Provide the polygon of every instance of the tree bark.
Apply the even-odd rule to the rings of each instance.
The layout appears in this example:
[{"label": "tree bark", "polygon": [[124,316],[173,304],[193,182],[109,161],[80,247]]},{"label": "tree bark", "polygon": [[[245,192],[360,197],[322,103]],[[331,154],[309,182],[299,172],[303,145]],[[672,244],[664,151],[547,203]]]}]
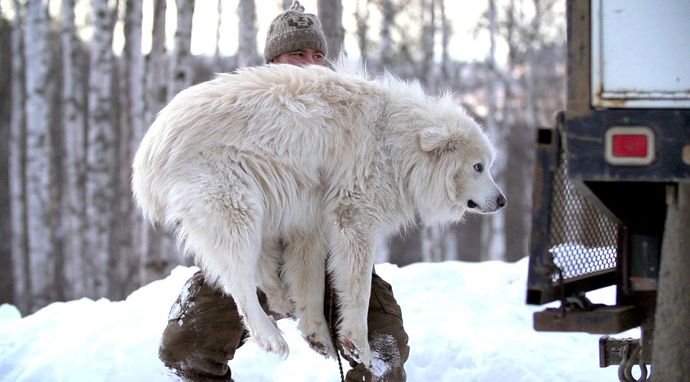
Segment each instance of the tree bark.
[{"label": "tree bark", "polygon": [[444,84],[448,83],[449,79],[449,45],[450,39],[452,32],[452,28],[449,20],[447,17],[445,9],[445,0],[438,0],[437,3],[440,8],[441,22],[441,30],[442,36],[441,38],[442,50],[441,69],[440,67],[441,74],[440,83]]},{"label": "tree bark", "polygon": [[[166,22],[165,18],[166,10],[166,0],[154,0],[154,13],[152,49],[147,62],[146,95],[147,102],[146,119],[146,125],[149,126],[154,120],[156,115],[165,105],[167,101],[167,93],[168,64],[166,52],[165,39]],[[147,221],[142,221],[141,234],[141,240],[138,244],[141,255],[139,268],[140,272],[140,279],[143,284],[165,277],[172,266],[169,259],[171,255],[166,251],[169,246],[165,243],[170,241],[161,230],[157,230]]]},{"label": "tree bark", "polygon": [[24,52],[24,31],[23,24],[25,16],[19,0],[14,0],[15,16],[12,31],[12,111],[10,126],[10,153],[9,162],[10,178],[11,241],[14,287],[14,300],[20,310],[26,312],[30,310],[30,292],[32,288],[30,272],[26,198],[26,116],[24,104],[26,98]]},{"label": "tree bark", "polygon": [[217,0],[217,13],[216,34],[215,46],[214,59],[214,71],[218,72],[222,66],[221,63],[221,54],[220,50],[221,30],[222,25],[223,5],[223,0]]},{"label": "tree bark", "polygon": [[368,39],[367,35],[368,31],[368,24],[369,14],[368,10],[369,0],[365,0],[365,3],[363,9],[361,7],[361,1],[357,0],[356,7],[355,17],[356,23],[356,30],[357,40],[360,52],[361,61],[366,64],[368,57]]},{"label": "tree bark", "polygon": [[393,62],[393,45],[391,31],[393,27],[396,10],[391,0],[381,0],[382,16],[383,16],[380,35],[381,35],[381,46],[380,55],[381,69],[384,70],[390,66]]},{"label": "tree bark", "polygon": [[239,37],[237,55],[237,63],[238,67],[257,66],[261,61],[258,54],[257,47],[257,39],[256,16],[255,4],[254,0],[240,0],[238,7],[239,28],[238,33]]},{"label": "tree bark", "polygon": [[435,12],[435,0],[421,0],[422,16],[422,27],[421,46],[423,54],[420,76],[423,84],[430,86],[432,81],[433,75],[432,70],[434,66],[435,40],[436,23]]},{"label": "tree bark", "polygon": [[[490,53],[488,59],[488,66],[490,73],[490,77],[488,87],[488,109],[486,127],[489,134],[493,137],[494,143],[497,148],[496,152],[505,152],[501,149],[504,145],[503,142],[504,138],[496,119],[498,108],[498,87],[500,80],[500,74],[497,65],[496,49],[497,45],[496,40],[498,37],[498,18],[495,0],[489,0],[488,19],[489,24],[490,46]],[[504,225],[504,213],[500,213],[488,216],[483,221],[482,234],[483,260],[499,260],[503,258],[505,252]],[[495,162],[492,170],[492,174],[500,187],[502,182],[503,168],[500,162]]]},{"label": "tree bark", "polygon": [[4,211],[0,216],[0,302],[14,302],[13,285],[13,268],[11,248],[11,232],[10,193],[9,164],[11,105],[11,69],[12,48],[11,44],[12,28],[9,22],[4,17],[0,8],[0,99],[4,100],[0,105],[0,210]]},{"label": "tree bark", "polygon": [[421,239],[422,261],[427,262],[441,262],[444,258],[444,246],[445,242],[443,236],[443,231],[441,227],[437,226],[432,226],[421,229]]},{"label": "tree bark", "polygon": [[150,125],[154,120],[156,115],[165,104],[167,100],[167,81],[168,63],[166,57],[166,37],[165,33],[166,29],[166,0],[154,0],[154,10],[152,47],[148,59],[147,68],[146,89],[147,93],[146,125]]},{"label": "tree bark", "polygon": [[322,24],[328,48],[328,58],[331,60],[336,60],[341,53],[344,39],[344,29],[342,23],[342,0],[318,0],[318,16]]},{"label": "tree bark", "polygon": [[31,283],[31,308],[42,306],[58,297],[54,283],[58,277],[54,266],[58,251],[57,220],[59,209],[59,203],[53,161],[54,138],[51,124],[53,119],[52,98],[55,94],[54,79],[51,73],[50,26],[47,1],[29,0],[27,4],[25,52],[26,82],[26,192],[27,224],[29,236],[28,247]]},{"label": "tree bark", "polygon": [[124,23],[125,44],[123,54],[122,66],[121,111],[122,116],[120,125],[119,182],[118,196],[119,208],[117,221],[124,224],[116,224],[119,243],[118,248],[120,253],[119,260],[113,270],[116,274],[119,288],[117,295],[123,295],[142,284],[139,278],[139,263],[142,255],[140,251],[141,231],[143,220],[133,201],[130,184],[131,178],[131,164],[133,157],[146,130],[145,116],[145,61],[142,52],[142,2],[137,0],[127,0],[125,4]]},{"label": "tree bark", "polygon": [[94,297],[106,296],[111,291],[110,275],[108,271],[111,257],[115,256],[113,227],[116,224],[114,206],[116,206],[117,152],[117,139],[115,119],[115,98],[112,93],[115,71],[112,47],[113,33],[116,12],[106,0],[91,0],[94,33],[91,43],[91,50],[88,101],[88,136],[86,197],[87,203],[88,247],[87,265],[90,295]]},{"label": "tree bark", "polygon": [[187,0],[176,0],[177,8],[177,26],[175,36],[174,49],[171,56],[170,69],[170,78],[168,88],[168,95],[167,100],[171,99],[180,91],[190,86],[192,82],[191,47],[191,39],[194,8],[194,2]]},{"label": "tree bark", "polygon": [[62,0],[62,71],[63,86],[62,93],[63,104],[64,154],[64,167],[63,216],[65,259],[64,264],[66,295],[72,297],[84,296],[88,292],[83,277],[85,273],[83,243],[86,228],[85,219],[85,201],[86,129],[85,115],[86,105],[85,95],[83,84],[86,79],[83,74],[84,64],[74,19],[75,0]]}]

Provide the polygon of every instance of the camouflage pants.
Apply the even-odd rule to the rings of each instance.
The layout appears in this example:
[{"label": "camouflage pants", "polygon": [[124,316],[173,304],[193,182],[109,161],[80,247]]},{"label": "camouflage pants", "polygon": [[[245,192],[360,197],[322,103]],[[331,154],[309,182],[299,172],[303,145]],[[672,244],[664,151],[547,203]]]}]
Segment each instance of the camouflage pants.
[{"label": "camouflage pants", "polygon": [[[207,284],[201,272],[197,272],[186,284],[171,310],[167,326],[164,331],[159,350],[159,356],[164,364],[185,380],[192,381],[232,381],[228,361],[233,359],[235,352],[248,337],[233,299]],[[375,360],[374,374],[362,365],[348,359],[351,367],[346,376],[346,381],[376,381],[397,382],[407,380],[403,366],[409,355],[408,337],[404,330],[401,311],[393,295],[391,286],[374,273],[372,283],[368,317],[369,341]],[[328,286],[324,302],[325,318],[329,320],[330,306],[337,306],[330,297]],[[259,291],[258,295],[264,311],[268,312],[265,295]]]}]

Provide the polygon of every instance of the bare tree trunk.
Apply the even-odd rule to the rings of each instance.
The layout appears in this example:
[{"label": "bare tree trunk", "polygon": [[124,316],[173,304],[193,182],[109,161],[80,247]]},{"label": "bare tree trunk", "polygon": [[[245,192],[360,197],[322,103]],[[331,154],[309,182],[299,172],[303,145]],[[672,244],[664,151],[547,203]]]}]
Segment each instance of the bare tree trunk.
[{"label": "bare tree trunk", "polygon": [[54,137],[51,132],[53,113],[51,102],[54,90],[53,76],[51,76],[50,24],[47,1],[29,0],[27,4],[25,52],[26,82],[26,175],[27,187],[26,202],[29,238],[28,248],[32,282],[31,295],[32,308],[39,307],[57,298],[58,294],[54,284],[58,276],[54,265],[58,250],[57,221],[59,210],[59,203],[53,164]]},{"label": "bare tree trunk", "polygon": [[120,261],[117,266],[122,292],[126,293],[141,284],[139,277],[139,263],[142,255],[140,251],[141,229],[144,223],[143,218],[134,204],[130,187],[132,158],[146,130],[145,113],[145,61],[141,51],[142,29],[142,2],[137,0],[126,0],[124,27],[125,39],[123,69],[124,86],[121,92],[123,100],[122,104],[121,142],[120,163],[127,164],[122,166],[119,172],[120,176],[120,211],[118,220],[126,224],[118,224],[120,241]]},{"label": "bare tree trunk", "polygon": [[11,231],[10,198],[9,156],[10,144],[10,127],[11,113],[10,108],[11,92],[12,48],[11,44],[12,28],[10,24],[5,18],[0,3],[0,99],[4,100],[0,105],[0,210],[4,212],[0,214],[0,301],[14,303],[13,286],[13,268],[11,248]]},{"label": "bare tree trunk", "polygon": [[[146,126],[150,125],[167,101],[167,70],[168,66],[166,57],[165,34],[166,24],[165,20],[166,6],[166,0],[154,0],[154,7],[153,38],[151,52],[149,56],[146,83],[147,87],[146,92],[147,107],[146,114]],[[142,253],[140,267],[140,279],[143,284],[159,279],[167,274],[170,267],[168,260],[168,254],[164,252],[165,233],[155,229],[149,222],[144,221],[141,230],[140,253]]]},{"label": "bare tree trunk", "polygon": [[217,17],[216,32],[215,48],[214,59],[214,71],[219,72],[221,67],[221,55],[220,50],[221,30],[222,25],[223,5],[223,0],[217,0],[217,13],[218,19]]},{"label": "bare tree trunk", "polygon": [[115,120],[115,98],[112,93],[113,79],[115,74],[114,59],[112,48],[113,30],[116,14],[116,10],[109,5],[108,0],[91,0],[94,31],[91,47],[88,100],[88,136],[86,193],[87,197],[88,244],[88,273],[91,277],[89,288],[92,296],[107,296],[111,288],[108,270],[113,252],[115,216],[114,206],[116,206],[117,152],[117,138]]},{"label": "bare tree trunk", "polygon": [[393,60],[393,45],[391,33],[393,26],[396,10],[391,0],[381,0],[382,15],[383,17],[381,28],[381,45],[380,56],[381,68],[384,70],[392,64]]},{"label": "bare tree trunk", "polygon": [[[498,108],[498,87],[500,80],[500,74],[497,66],[496,53],[496,40],[498,36],[498,19],[495,0],[489,0],[489,7],[488,16],[490,40],[490,54],[488,60],[488,66],[490,71],[490,75],[487,123],[486,126],[489,133],[494,139],[497,148],[497,152],[504,152],[501,148],[503,145],[503,138],[496,119]],[[484,224],[482,228],[483,260],[500,260],[504,255],[505,251],[504,230],[504,214],[500,213],[485,217],[487,218],[483,220]],[[492,171],[500,186],[503,170],[500,161],[494,164]]]},{"label": "bare tree trunk", "polygon": [[438,226],[430,226],[421,230],[421,240],[422,260],[426,262],[441,262],[444,258],[444,246],[445,242],[442,228]]},{"label": "bare tree trunk", "polygon": [[364,7],[362,9],[360,0],[357,0],[356,7],[355,17],[356,23],[356,30],[357,40],[360,52],[361,61],[366,64],[368,57],[368,37],[367,39],[368,27],[369,12],[368,10],[369,0],[365,0]]},{"label": "bare tree trunk", "polygon": [[10,155],[9,159],[10,181],[10,188],[12,251],[12,256],[15,304],[25,313],[31,309],[30,299],[32,287],[30,270],[26,200],[26,116],[24,106],[26,95],[25,81],[24,36],[23,22],[25,18],[24,12],[19,0],[14,0],[15,14],[12,32],[12,112],[10,124]]},{"label": "bare tree trunk", "polygon": [[63,101],[64,155],[64,172],[65,176],[63,198],[63,212],[65,259],[65,278],[66,294],[71,297],[87,295],[87,289],[84,283],[84,276],[85,272],[84,261],[83,241],[85,236],[85,198],[86,130],[85,117],[86,103],[83,85],[86,79],[83,74],[84,62],[81,52],[74,20],[75,0],[62,0],[62,43],[63,49],[62,58],[63,82],[62,97]]},{"label": "bare tree trunk", "polygon": [[444,232],[443,239],[443,247],[444,251],[443,256],[443,260],[458,260],[458,247],[457,242],[456,227],[450,227]]},{"label": "bare tree trunk", "polygon": [[165,33],[166,29],[166,0],[154,0],[153,34],[151,51],[148,58],[146,83],[147,87],[147,93],[146,126],[150,125],[153,121],[156,115],[165,104],[167,100],[167,70],[168,66],[166,56],[166,37]]},{"label": "bare tree trunk", "polygon": [[[504,211],[506,223],[505,236],[506,260],[515,262],[526,255],[529,233],[529,221],[531,202],[531,190],[529,186],[531,182],[525,179],[531,179],[530,172],[533,162],[529,156],[530,150],[524,149],[532,145],[533,129],[535,122],[518,118],[518,110],[520,106],[515,103],[519,93],[524,94],[529,105],[537,95],[533,92],[520,91],[515,71],[516,63],[519,49],[516,31],[516,19],[517,11],[514,0],[510,0],[507,10],[508,19],[506,25],[508,49],[508,68],[504,80],[505,96],[503,129],[506,135],[507,156],[512,160],[507,161],[505,175],[505,193],[510,196],[510,203]],[[531,66],[526,76],[532,77],[535,68]]]},{"label": "bare tree trunk", "polygon": [[188,87],[192,84],[192,75],[191,54],[190,50],[191,44],[192,25],[194,10],[194,1],[184,0],[176,0],[177,8],[177,26],[175,34],[175,42],[174,49],[171,56],[170,69],[171,75],[168,88],[168,100],[180,91]]},{"label": "bare tree trunk", "polygon": [[338,58],[342,50],[344,38],[344,29],[342,23],[342,0],[317,0],[318,16],[322,24],[328,48],[328,58],[334,60]]},{"label": "bare tree trunk", "polygon": [[237,54],[237,67],[243,67],[258,65],[261,61],[258,54],[257,47],[257,38],[256,15],[255,4],[254,0],[240,0],[238,7],[239,26],[238,33],[239,40]]},{"label": "bare tree trunk", "polygon": [[442,41],[442,45],[441,74],[440,83],[447,84],[449,80],[449,44],[452,31],[450,22],[446,15],[445,8],[445,0],[437,0],[437,3],[440,8],[441,20]]},{"label": "bare tree trunk", "polygon": [[420,77],[423,84],[430,86],[432,81],[433,73],[432,73],[434,57],[436,23],[434,7],[435,9],[435,0],[421,0],[422,18],[422,27],[421,46],[423,54],[420,73]]}]

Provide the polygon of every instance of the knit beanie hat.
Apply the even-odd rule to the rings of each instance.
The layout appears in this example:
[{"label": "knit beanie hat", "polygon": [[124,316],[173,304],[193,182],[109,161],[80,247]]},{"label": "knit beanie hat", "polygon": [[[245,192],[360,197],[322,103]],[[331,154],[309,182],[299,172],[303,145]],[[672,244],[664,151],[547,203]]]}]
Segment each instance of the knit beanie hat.
[{"label": "knit beanie hat", "polygon": [[264,58],[266,63],[277,57],[284,53],[310,48],[318,50],[325,55],[327,54],[327,45],[320,21],[314,14],[304,13],[304,7],[300,5],[299,1],[295,0],[289,9],[278,15],[272,22],[269,28],[264,51]]}]

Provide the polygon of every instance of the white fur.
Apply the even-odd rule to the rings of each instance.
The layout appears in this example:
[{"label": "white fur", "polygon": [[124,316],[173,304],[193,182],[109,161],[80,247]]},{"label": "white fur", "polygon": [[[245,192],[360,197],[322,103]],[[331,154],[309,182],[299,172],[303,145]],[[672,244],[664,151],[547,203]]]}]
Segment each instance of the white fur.
[{"label": "white fur", "polygon": [[[367,336],[367,313],[376,238],[414,222],[416,215],[428,224],[460,221],[471,199],[476,205],[474,212],[486,213],[496,211],[506,201],[489,174],[495,151],[481,128],[448,95],[437,98],[426,96],[418,85],[406,83],[390,76],[372,81],[359,74],[313,66],[304,68],[287,65],[269,65],[226,74],[182,91],[162,110],[144,138],[133,162],[133,193],[144,214],[153,221],[162,221],[176,228],[178,235],[210,280],[235,299],[251,335],[263,349],[286,356],[289,348],[274,323],[263,311],[256,296],[256,287],[266,292],[272,311],[296,314],[302,334],[325,355],[335,355],[323,314],[325,268],[331,273],[341,306],[340,340],[349,356],[371,366],[371,356]],[[478,173],[473,166],[480,162],[486,170]]]}]

